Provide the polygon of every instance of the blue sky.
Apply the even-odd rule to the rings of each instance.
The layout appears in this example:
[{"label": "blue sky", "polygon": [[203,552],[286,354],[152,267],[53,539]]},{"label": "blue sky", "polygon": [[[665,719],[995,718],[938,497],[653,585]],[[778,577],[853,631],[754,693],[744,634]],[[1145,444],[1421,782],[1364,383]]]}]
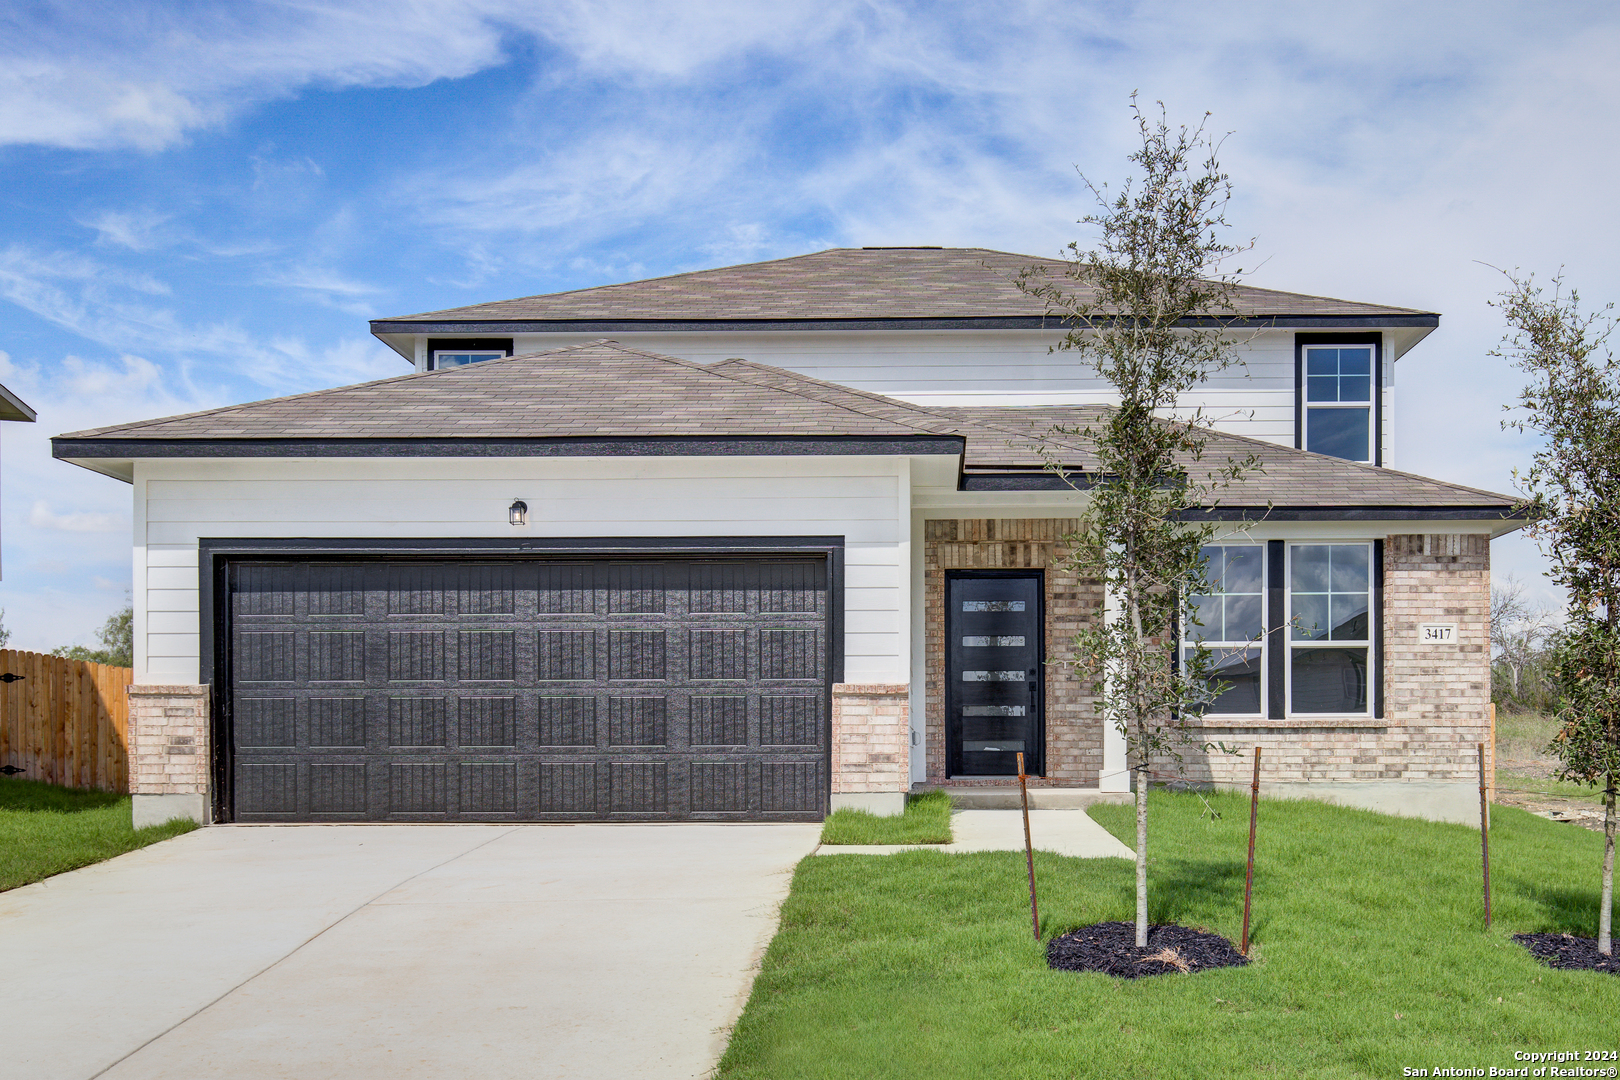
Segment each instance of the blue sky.
[{"label": "blue sky", "polygon": [[[1620,272],[1611,250],[1620,227],[1620,11],[1602,4],[990,3],[505,2],[470,0],[185,3],[10,4],[0,21],[0,381],[39,409],[39,424],[0,424],[1,607],[15,647],[42,649],[87,640],[130,590],[128,486],[48,459],[52,434],[402,373],[405,364],[367,334],[366,319],[859,244],[947,244],[1049,254],[1084,234],[1074,221],[1088,210],[1075,169],[1102,180],[1121,177],[1133,137],[1127,95],[1165,100],[1175,120],[1212,112],[1237,194],[1230,218],[1256,245],[1253,284],[1442,311],[1442,327],[1399,365],[1397,466],[1503,491],[1532,448],[1497,425],[1520,380],[1491,350],[1500,338],[1494,266],[1567,274],[1593,302],[1620,297]],[[1497,541],[1497,568],[1534,582],[1541,566],[1524,540]]]}]

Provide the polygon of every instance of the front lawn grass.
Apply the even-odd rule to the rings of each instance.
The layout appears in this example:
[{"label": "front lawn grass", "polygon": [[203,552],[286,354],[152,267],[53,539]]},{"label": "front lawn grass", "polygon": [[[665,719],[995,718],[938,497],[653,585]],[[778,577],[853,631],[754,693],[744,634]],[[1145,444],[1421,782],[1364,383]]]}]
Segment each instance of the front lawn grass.
[{"label": "front lawn grass", "polygon": [[[1404,1068],[1510,1067],[1516,1050],[1617,1049],[1620,976],[1546,969],[1509,938],[1515,932],[1545,930],[1595,934],[1602,837],[1510,808],[1496,807],[1492,828],[1494,926],[1482,930],[1478,830],[1425,822],[1302,801],[1267,801],[1261,805],[1250,966],[1128,981],[1046,968],[1043,943],[1032,940],[1022,851],[953,855],[937,852],[804,859],[798,867],[780,925],[718,1073],[723,1078],[956,1077],[1400,1077]],[[1154,791],[1150,824],[1150,917],[1240,937],[1248,812],[1242,794],[1205,795],[1221,818],[1212,820],[1197,796]],[[1124,859],[1081,860],[1036,854],[1044,937],[1093,922],[1134,918],[1134,866]],[[1100,805],[1089,812],[1125,843],[1134,842],[1133,807]]]},{"label": "front lawn grass", "polygon": [[131,797],[105,792],[71,789],[25,779],[0,778],[0,892],[84,866],[196,829],[194,821],[176,821],[135,831],[131,822]]},{"label": "front lawn grass", "polygon": [[953,840],[950,823],[951,805],[948,795],[941,790],[908,796],[903,815],[883,816],[846,808],[835,811],[825,819],[821,843],[831,845],[874,845],[947,844]]}]

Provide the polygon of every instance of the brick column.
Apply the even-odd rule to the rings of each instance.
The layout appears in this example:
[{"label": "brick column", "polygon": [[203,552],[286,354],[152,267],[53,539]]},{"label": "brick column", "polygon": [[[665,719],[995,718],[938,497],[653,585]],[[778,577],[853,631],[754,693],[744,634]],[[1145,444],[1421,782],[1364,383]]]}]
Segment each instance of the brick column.
[{"label": "brick column", "polygon": [[903,812],[905,795],[909,788],[909,687],[904,684],[836,684],[832,694],[832,808],[849,807],[886,815]]},{"label": "brick column", "polygon": [[210,820],[209,805],[209,687],[192,685],[136,685],[128,686],[129,715],[130,785],[134,806],[134,821],[137,828],[177,818],[189,818],[205,824]]}]

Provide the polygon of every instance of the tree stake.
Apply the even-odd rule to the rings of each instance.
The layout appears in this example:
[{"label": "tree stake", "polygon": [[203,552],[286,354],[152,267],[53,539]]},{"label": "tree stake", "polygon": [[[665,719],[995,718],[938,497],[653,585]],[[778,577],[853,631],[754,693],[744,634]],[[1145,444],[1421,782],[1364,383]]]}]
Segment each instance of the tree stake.
[{"label": "tree stake", "polygon": [[1018,776],[1020,784],[1027,867],[1032,917],[1032,927],[1034,939],[1039,942],[1041,938],[1033,860],[1026,779],[1023,753],[1019,752],[1017,756]]},{"label": "tree stake", "polygon": [[1254,761],[1253,780],[1251,790],[1251,817],[1247,861],[1242,932],[1240,950],[1244,957],[1248,955],[1255,844],[1257,823],[1258,793],[1260,773],[1261,747],[1257,746],[1254,749]]}]

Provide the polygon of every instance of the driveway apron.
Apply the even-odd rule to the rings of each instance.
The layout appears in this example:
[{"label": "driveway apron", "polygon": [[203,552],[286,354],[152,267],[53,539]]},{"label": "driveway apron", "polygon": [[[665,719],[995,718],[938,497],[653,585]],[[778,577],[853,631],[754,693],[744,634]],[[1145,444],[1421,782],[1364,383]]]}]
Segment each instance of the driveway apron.
[{"label": "driveway apron", "polygon": [[794,864],[815,848],[820,825],[592,825],[568,826],[331,826],[211,828],[0,896],[0,1010],[7,1032],[0,1077],[36,1080],[167,1078],[698,1077],[712,1068],[750,989],[757,959],[774,930]]}]

